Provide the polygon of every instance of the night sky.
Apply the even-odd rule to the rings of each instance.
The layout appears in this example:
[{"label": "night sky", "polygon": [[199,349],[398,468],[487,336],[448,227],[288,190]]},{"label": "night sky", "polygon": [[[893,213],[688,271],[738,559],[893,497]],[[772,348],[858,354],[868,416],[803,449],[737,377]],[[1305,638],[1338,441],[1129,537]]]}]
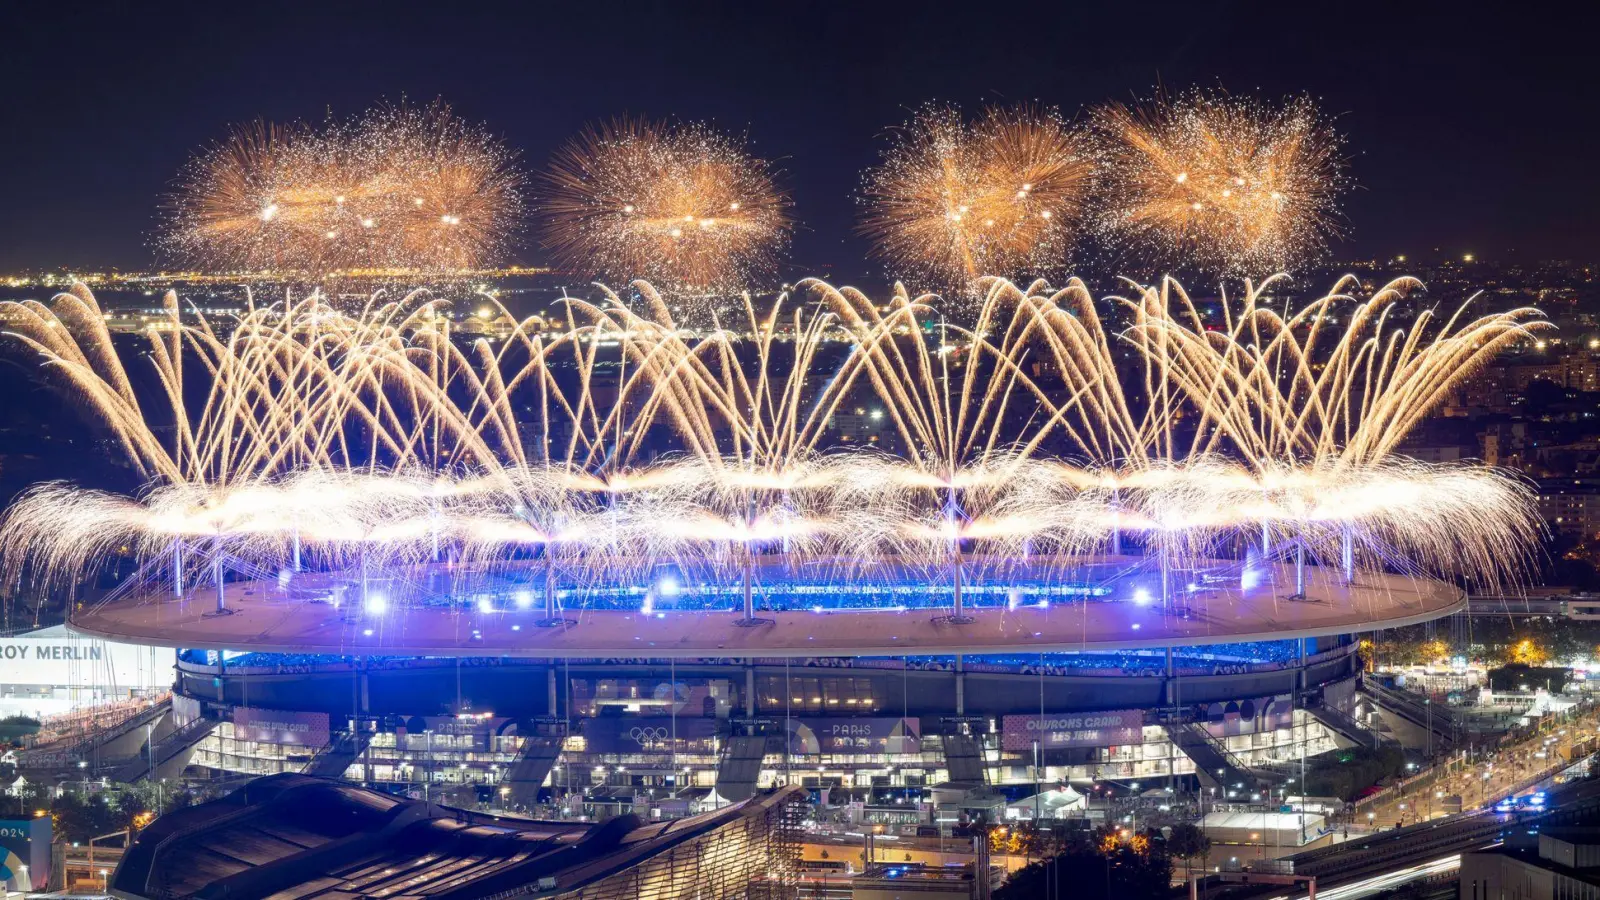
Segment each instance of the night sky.
[{"label": "night sky", "polygon": [[[787,275],[830,265],[845,278],[868,269],[864,243],[853,234],[859,172],[877,159],[885,131],[923,101],[1041,101],[1074,116],[1089,104],[1197,85],[1273,97],[1309,91],[1346,133],[1356,189],[1345,203],[1352,238],[1334,248],[1337,257],[1476,253],[1488,259],[1596,256],[1600,82],[1591,45],[1600,15],[1579,19],[1564,6],[1461,4],[1050,3],[1037,10],[1007,3],[633,3],[610,0],[482,7],[466,2],[126,4],[12,2],[0,10],[0,271],[70,267],[150,267],[158,200],[187,158],[236,122],[350,116],[382,100],[444,98],[463,116],[504,136],[529,171],[544,167],[551,150],[588,122],[624,113],[703,120],[750,135],[757,153],[780,161],[801,225]],[[542,252],[528,239],[517,257],[538,264]]]}]

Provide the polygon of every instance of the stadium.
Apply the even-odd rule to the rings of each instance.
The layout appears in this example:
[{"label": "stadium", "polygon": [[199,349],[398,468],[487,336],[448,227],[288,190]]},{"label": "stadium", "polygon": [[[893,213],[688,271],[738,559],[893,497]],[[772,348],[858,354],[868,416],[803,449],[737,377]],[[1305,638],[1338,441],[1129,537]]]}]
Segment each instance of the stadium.
[{"label": "stadium", "polygon": [[[1535,326],[1526,310],[1451,323],[1377,361],[1395,285],[1361,301],[1333,295],[1281,319],[1253,288],[1222,334],[1187,315],[1167,284],[1124,304],[1128,328],[1115,332],[1080,285],[1054,294],[994,280],[968,328],[955,329],[903,292],[885,306],[817,282],[811,307],[755,309],[743,329],[680,327],[648,284],[599,304],[571,303],[567,327],[509,319],[503,341],[455,339],[446,310],[422,295],[347,313],[313,298],[251,309],[225,330],[179,320],[119,349],[86,289],[9,311],[25,341],[82,394],[152,484],[136,495],[44,484],[16,501],[0,529],[0,555],[15,577],[62,588],[116,570],[112,585],[74,605],[71,629],[107,640],[178,649],[173,699],[63,756],[116,781],[174,777],[190,766],[234,776],[295,772],[338,777],[451,804],[589,817],[699,815],[779,785],[798,785],[923,824],[1003,807],[995,791],[1041,795],[1046,787],[1227,799],[1289,784],[1295,762],[1371,737],[1357,722],[1355,634],[1432,620],[1465,608],[1464,585],[1514,581],[1539,522],[1526,486],[1491,469],[1420,464],[1392,452],[1401,435],[1460,377]],[[158,369],[162,410],[121,363],[138,345]],[[1329,344],[1299,325],[1338,303],[1354,325]]]}]

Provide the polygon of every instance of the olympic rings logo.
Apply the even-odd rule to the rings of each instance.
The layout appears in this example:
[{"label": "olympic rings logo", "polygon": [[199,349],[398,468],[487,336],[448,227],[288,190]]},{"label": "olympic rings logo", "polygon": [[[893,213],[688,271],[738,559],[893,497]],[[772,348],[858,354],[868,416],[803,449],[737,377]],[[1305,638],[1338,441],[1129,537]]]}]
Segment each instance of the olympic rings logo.
[{"label": "olympic rings logo", "polygon": [[628,737],[642,746],[667,740],[668,736],[668,729],[663,727],[634,727],[627,732]]}]

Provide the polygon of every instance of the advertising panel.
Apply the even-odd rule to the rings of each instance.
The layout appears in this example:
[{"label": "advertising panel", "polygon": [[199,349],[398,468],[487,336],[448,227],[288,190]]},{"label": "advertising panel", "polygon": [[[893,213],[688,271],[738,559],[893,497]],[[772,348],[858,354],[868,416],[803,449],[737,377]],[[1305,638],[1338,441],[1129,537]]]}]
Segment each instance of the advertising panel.
[{"label": "advertising panel", "polygon": [[1047,715],[1008,715],[1003,718],[1002,748],[1009,751],[1025,751],[1031,749],[1036,740],[1043,749],[1060,749],[1090,747],[1105,747],[1141,743],[1144,713],[1135,709]]},{"label": "advertising panel", "polygon": [[330,741],[330,719],[326,712],[306,712],[240,707],[234,710],[232,721],[235,738],[239,740],[318,747],[326,746]]}]

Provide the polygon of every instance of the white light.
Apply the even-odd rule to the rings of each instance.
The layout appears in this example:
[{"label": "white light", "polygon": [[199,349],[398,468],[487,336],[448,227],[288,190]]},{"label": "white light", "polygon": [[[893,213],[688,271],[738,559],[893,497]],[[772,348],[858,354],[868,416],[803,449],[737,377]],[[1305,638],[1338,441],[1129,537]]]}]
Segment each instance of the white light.
[{"label": "white light", "polygon": [[492,613],[495,609],[491,598],[485,597],[480,597],[477,602],[477,607],[480,613]]},{"label": "white light", "polygon": [[661,596],[668,597],[674,597],[678,595],[680,591],[680,585],[674,576],[670,575],[664,575],[657,581],[656,590]]},{"label": "white light", "polygon": [[276,204],[270,204],[261,212],[261,220],[269,222],[273,220],[280,209]]},{"label": "white light", "polygon": [[1150,592],[1144,588],[1139,588],[1134,593],[1134,601],[1137,606],[1145,606],[1149,604],[1152,598]]},{"label": "white light", "polygon": [[388,607],[388,602],[385,596],[377,593],[373,593],[366,596],[363,603],[363,607],[365,612],[370,615],[381,615],[387,611]]},{"label": "white light", "polygon": [[526,609],[530,608],[534,601],[533,595],[530,591],[524,590],[519,590],[514,593],[514,602],[517,608],[522,609]]}]

